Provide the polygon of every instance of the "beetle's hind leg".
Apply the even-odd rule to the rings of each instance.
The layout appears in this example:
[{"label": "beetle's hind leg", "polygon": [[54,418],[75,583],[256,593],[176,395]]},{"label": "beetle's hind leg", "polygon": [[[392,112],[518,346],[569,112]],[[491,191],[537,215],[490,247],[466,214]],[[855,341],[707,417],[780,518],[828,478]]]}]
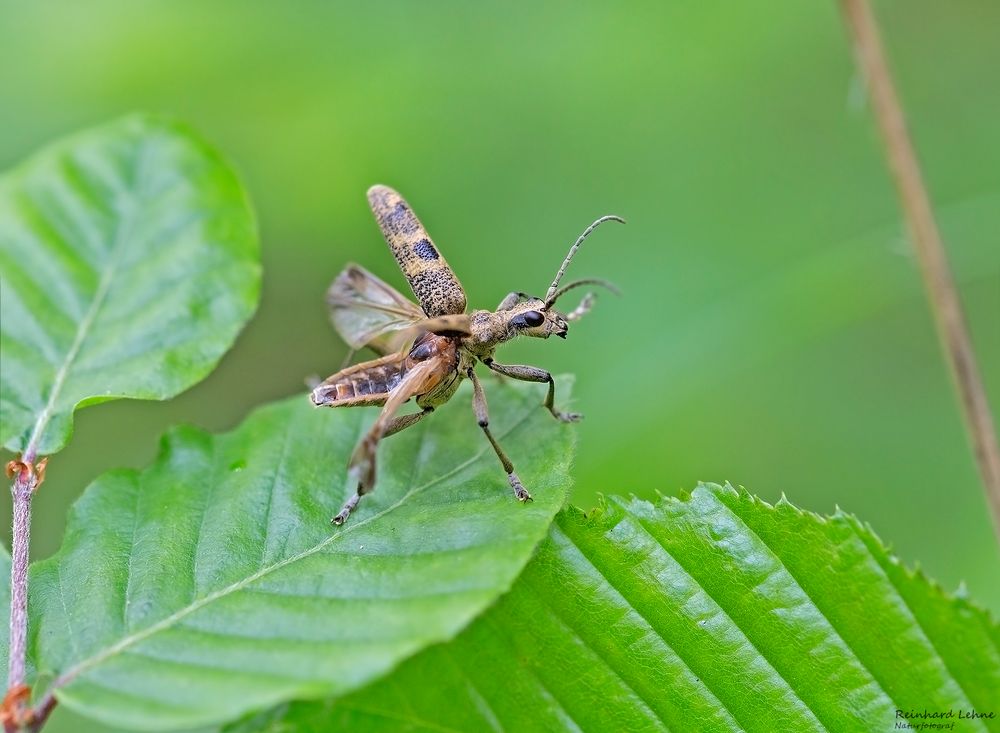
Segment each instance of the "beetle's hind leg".
[{"label": "beetle's hind leg", "polygon": [[584,416],[579,413],[557,411],[554,406],[554,395],[555,385],[551,373],[543,369],[525,365],[506,365],[497,363],[491,359],[483,361],[490,369],[499,374],[520,380],[548,384],[548,390],[544,405],[554,417],[562,422],[577,422]]},{"label": "beetle's hind leg", "polygon": [[376,422],[359,444],[351,458],[348,470],[348,475],[359,477],[356,491],[344,504],[339,512],[330,521],[336,526],[342,525],[357,506],[361,497],[374,489],[376,478],[376,456],[378,446],[381,440],[414,425],[433,410],[433,407],[426,407],[421,412],[393,417],[382,431],[380,423],[382,416]]},{"label": "beetle's hind leg", "polygon": [[514,470],[512,463],[492,434],[489,427],[488,409],[484,391],[480,382],[471,366],[467,371],[467,375],[472,382],[474,391],[473,405],[478,423],[497,455],[506,473],[510,484],[516,498],[522,502],[531,501],[532,497],[523,485]]},{"label": "beetle's hind leg", "polygon": [[454,373],[455,341],[444,337],[428,334],[406,355],[406,375],[389,391],[379,415],[352,455],[349,463],[348,476],[357,481],[357,489],[331,522],[337,525],[343,524],[359,502],[361,496],[374,490],[376,475],[376,454],[381,439],[414,425],[432,410],[432,406],[425,407],[421,413],[397,416],[398,412],[409,399],[429,394],[447,376]]}]

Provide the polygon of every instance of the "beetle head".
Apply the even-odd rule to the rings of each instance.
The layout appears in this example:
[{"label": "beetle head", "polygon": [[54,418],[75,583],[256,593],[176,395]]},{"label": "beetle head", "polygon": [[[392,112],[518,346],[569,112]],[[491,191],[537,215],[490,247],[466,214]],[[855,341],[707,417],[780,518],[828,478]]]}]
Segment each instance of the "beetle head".
[{"label": "beetle head", "polygon": [[503,335],[500,340],[506,340],[518,335],[546,338],[552,335],[566,338],[569,322],[577,320],[590,310],[594,300],[594,293],[587,293],[575,310],[565,314],[555,309],[555,303],[566,292],[584,285],[600,285],[618,294],[617,287],[602,279],[580,279],[559,287],[560,282],[571,260],[585,239],[601,224],[608,221],[625,222],[619,217],[610,215],[599,218],[584,231],[571,247],[546,294],[544,299],[519,293],[515,302],[497,313],[502,319]]},{"label": "beetle head", "polygon": [[523,301],[519,301],[509,309],[501,312],[510,335],[523,335],[544,338],[554,335],[565,338],[568,330],[568,324],[565,316],[539,298],[533,297],[526,297]]}]

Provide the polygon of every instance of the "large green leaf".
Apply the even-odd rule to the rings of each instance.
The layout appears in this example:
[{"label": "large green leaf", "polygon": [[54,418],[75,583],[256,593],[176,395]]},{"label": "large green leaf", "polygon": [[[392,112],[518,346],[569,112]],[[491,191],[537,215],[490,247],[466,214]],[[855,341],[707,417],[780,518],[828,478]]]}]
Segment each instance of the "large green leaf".
[{"label": "large green leaf", "polygon": [[[381,448],[380,484],[342,529],[328,523],[348,494],[346,463],[372,411],[315,409],[304,395],[257,411],[232,433],[214,437],[192,429],[177,429],[166,436],[160,458],[145,471],[115,471],[96,480],[73,508],[62,550],[33,568],[30,601],[34,659],[40,677],[55,677],[55,693],[62,704],[106,723],[149,730],[179,728],[221,721],[292,698],[316,698],[350,692],[429,644],[451,638],[511,586],[566,497],[573,430],[554,421],[541,406],[543,391],[537,386],[489,381],[491,424],[536,500],[524,506],[515,500],[497,458],[476,425],[467,389],[420,425],[389,439]],[[560,379],[560,395],[568,397],[568,382]]]},{"label": "large green leaf", "polygon": [[255,226],[247,198],[234,174],[215,153],[182,126],[136,115],[58,143],[0,178],[0,442],[10,450],[48,454],[63,448],[72,430],[72,413],[79,407],[121,397],[162,399],[175,395],[204,377],[222,356],[253,311],[258,299],[260,274]]},{"label": "large green leaf", "polygon": [[559,730],[762,731],[892,731],[897,709],[951,712],[961,731],[1000,731],[1000,720],[957,720],[959,711],[1000,712],[1000,631],[987,614],[961,598],[950,598],[925,578],[902,567],[865,525],[843,512],[827,519],[801,511],[784,501],[773,507],[731,487],[703,486],[685,500],[668,499],[656,504],[612,497],[603,510],[586,515],[572,508],[561,513],[536,557],[507,596],[451,643],[432,648],[408,661],[389,677],[338,701],[291,704],[235,726],[232,730],[283,733],[335,730],[396,731]]}]

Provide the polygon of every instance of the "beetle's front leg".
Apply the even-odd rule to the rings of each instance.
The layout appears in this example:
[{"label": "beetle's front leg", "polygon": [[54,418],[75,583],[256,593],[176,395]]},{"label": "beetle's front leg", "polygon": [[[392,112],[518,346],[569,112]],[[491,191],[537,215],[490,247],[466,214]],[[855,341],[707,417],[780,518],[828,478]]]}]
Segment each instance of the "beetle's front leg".
[{"label": "beetle's front leg", "polygon": [[555,418],[563,422],[576,422],[583,417],[580,413],[566,412],[560,412],[554,408],[554,393],[555,387],[552,375],[544,369],[526,365],[505,365],[497,363],[491,359],[487,359],[483,362],[493,371],[499,374],[524,381],[548,383],[548,390],[544,405]]},{"label": "beetle's front leg", "polygon": [[532,497],[523,485],[514,470],[513,464],[496,440],[489,429],[488,407],[482,386],[472,367],[467,370],[467,375],[472,382],[474,391],[473,405],[478,424],[491,444],[503,467],[508,477],[509,482],[517,499],[522,502],[531,501]]}]

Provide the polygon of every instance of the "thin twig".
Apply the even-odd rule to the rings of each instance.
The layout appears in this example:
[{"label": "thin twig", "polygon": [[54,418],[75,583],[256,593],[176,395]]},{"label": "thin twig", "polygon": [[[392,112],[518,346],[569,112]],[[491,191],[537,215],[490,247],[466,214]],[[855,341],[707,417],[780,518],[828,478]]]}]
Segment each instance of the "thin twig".
[{"label": "thin twig", "polygon": [[27,573],[30,537],[30,525],[33,473],[27,468],[19,470],[11,489],[13,502],[12,554],[10,640],[8,678],[8,687],[15,687],[25,683],[26,626],[27,612]]},{"label": "thin twig", "polygon": [[10,625],[8,671],[8,695],[4,703],[13,706],[13,710],[3,710],[7,730],[16,730],[21,727],[15,721],[26,719],[25,696],[11,693],[25,688],[26,675],[28,576],[31,512],[31,503],[34,492],[44,477],[45,459],[35,465],[36,452],[33,444],[29,444],[24,456],[7,464],[7,472],[14,480],[11,488],[13,508]]},{"label": "thin twig", "polygon": [[941,343],[947,357],[959,395],[964,418],[993,517],[994,529],[1000,538],[1000,456],[994,424],[954,281],[896,92],[887,65],[876,22],[868,0],[840,0],[853,38],[858,61],[866,79],[875,114],[885,147],[891,174],[897,189],[906,222],[922,273]]},{"label": "thin twig", "polygon": [[31,712],[31,719],[29,725],[29,730],[33,733],[37,733],[44,725],[55,707],[57,702],[53,694],[50,690],[45,695]]},{"label": "thin twig", "polygon": [[31,694],[21,694],[29,691],[26,681],[28,577],[31,518],[31,504],[35,492],[44,480],[48,458],[37,460],[37,449],[44,423],[38,421],[35,426],[23,455],[7,464],[7,475],[14,480],[11,487],[13,510],[11,558],[11,591],[8,672],[8,688],[2,711],[5,731],[40,730],[55,704],[54,700],[32,711],[26,703]]}]

